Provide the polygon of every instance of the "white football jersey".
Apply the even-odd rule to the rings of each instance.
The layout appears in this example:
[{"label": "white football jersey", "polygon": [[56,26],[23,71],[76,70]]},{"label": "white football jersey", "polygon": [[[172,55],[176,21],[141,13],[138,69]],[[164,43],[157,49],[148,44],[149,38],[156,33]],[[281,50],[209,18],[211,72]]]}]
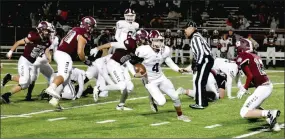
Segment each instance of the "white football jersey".
[{"label": "white football jersey", "polygon": [[[72,72],[70,76],[70,80],[72,80],[78,82],[78,84],[82,82],[84,82],[85,78],[85,71],[82,70],[77,68],[73,68]],[[80,78],[81,75],[82,78]]]},{"label": "white football jersey", "polygon": [[148,81],[151,81],[159,78],[165,74],[162,71],[161,65],[165,60],[168,56],[169,58],[171,54],[170,48],[167,46],[165,46],[165,48],[159,52],[155,52],[151,47],[152,46],[147,45],[143,45],[137,48],[135,53],[136,55],[137,56],[144,59],[145,60],[141,63],[145,66],[147,74]]},{"label": "white football jersey", "polygon": [[49,48],[51,50],[53,50],[53,54],[57,49],[59,44],[59,38],[56,36],[54,36],[51,40],[52,43],[51,44]]},{"label": "white football jersey", "polygon": [[223,40],[224,39],[220,39],[219,42],[222,46],[221,48],[221,52],[226,52],[228,48],[227,49],[227,45],[230,43],[229,39]]},{"label": "white football jersey", "polygon": [[116,31],[115,38],[118,42],[122,42],[126,40],[127,39],[127,35],[129,31],[136,32],[136,30],[140,29],[139,28],[139,24],[136,22],[131,22],[133,23],[128,22],[125,20],[121,20],[117,22],[116,25]]},{"label": "white football jersey", "polygon": [[238,68],[237,64],[233,61],[227,60],[229,59],[220,58],[216,58],[214,62],[214,64],[212,68],[215,70],[220,70],[224,73],[231,76],[233,78],[234,76],[235,78],[238,72]]}]

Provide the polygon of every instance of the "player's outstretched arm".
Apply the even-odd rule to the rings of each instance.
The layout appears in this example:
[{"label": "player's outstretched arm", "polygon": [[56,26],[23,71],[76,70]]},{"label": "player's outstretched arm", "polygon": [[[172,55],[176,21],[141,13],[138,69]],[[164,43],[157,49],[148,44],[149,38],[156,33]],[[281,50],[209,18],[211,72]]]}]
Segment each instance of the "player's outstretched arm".
[{"label": "player's outstretched arm", "polygon": [[11,48],[10,50],[6,55],[7,58],[11,59],[12,55],[12,54],[16,49],[18,46],[23,45],[30,42],[31,41],[27,38],[22,38],[24,39],[19,40],[16,42],[15,43]]},{"label": "player's outstretched arm", "polygon": [[180,68],[176,65],[170,57],[167,57],[165,61],[166,64],[173,70],[177,72],[180,72]]},{"label": "player's outstretched arm", "polygon": [[45,53],[49,63],[51,63],[52,59],[51,52],[50,48],[47,48],[45,51]]}]

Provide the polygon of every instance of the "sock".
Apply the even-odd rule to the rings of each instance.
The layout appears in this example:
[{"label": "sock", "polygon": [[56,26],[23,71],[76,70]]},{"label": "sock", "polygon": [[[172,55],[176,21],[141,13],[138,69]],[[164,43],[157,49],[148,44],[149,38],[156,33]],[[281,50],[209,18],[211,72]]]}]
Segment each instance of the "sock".
[{"label": "sock", "polygon": [[126,100],[128,97],[128,93],[126,89],[125,90],[124,89],[120,99],[120,102],[119,106],[122,106],[120,104],[125,104]]},{"label": "sock", "polygon": [[30,99],[32,95],[32,91],[33,91],[35,85],[35,81],[34,81],[29,85],[28,90],[28,92],[26,96],[26,98],[29,98]]},{"label": "sock", "polygon": [[12,94],[11,92],[10,92],[8,92],[6,93],[9,98]]},{"label": "sock", "polygon": [[269,110],[262,110],[262,115],[263,117],[267,117],[267,116],[269,112]]},{"label": "sock", "polygon": [[181,110],[180,112],[177,112],[178,117],[179,116],[183,115],[182,114]]},{"label": "sock", "polygon": [[90,80],[86,77],[84,81],[84,85],[85,84]]},{"label": "sock", "polygon": [[50,86],[54,91],[57,87],[58,86],[54,83],[51,83],[53,84],[50,84]]}]

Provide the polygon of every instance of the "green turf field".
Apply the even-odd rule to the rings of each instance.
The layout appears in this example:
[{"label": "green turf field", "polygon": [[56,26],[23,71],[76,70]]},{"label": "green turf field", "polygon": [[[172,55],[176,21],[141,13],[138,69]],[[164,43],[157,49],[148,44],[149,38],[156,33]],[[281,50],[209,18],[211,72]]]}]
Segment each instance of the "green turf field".
[{"label": "green turf field", "polygon": [[[1,137],[4,138],[231,138],[243,135],[247,138],[284,138],[284,130],[277,132],[265,132],[267,126],[265,120],[261,119],[255,122],[250,122],[240,117],[240,109],[248,95],[244,96],[241,100],[237,99],[230,100],[226,99],[211,103],[209,107],[203,110],[194,110],[189,108],[189,104],[193,104],[195,101],[185,96],[180,96],[183,105],[184,115],[191,117],[192,122],[186,123],[182,121],[178,121],[170,98],[166,95],[167,101],[165,106],[159,108],[159,113],[153,113],[150,109],[146,91],[139,79],[134,79],[135,89],[127,101],[127,106],[133,108],[133,111],[117,111],[115,108],[120,97],[120,92],[116,91],[110,92],[108,98],[100,98],[98,103],[94,103],[92,96],[73,101],[69,100],[61,101],[62,106],[66,109],[61,112],[55,112],[52,106],[50,106],[46,100],[37,100],[33,102],[28,102],[22,101],[27,91],[23,91],[11,97],[12,104],[1,104]],[[281,115],[278,120],[280,124],[284,123],[284,69],[279,69],[274,71],[272,70],[266,71],[274,84],[274,88],[270,97],[263,103],[262,107],[269,109],[281,109]],[[163,70],[173,83],[176,88],[180,87],[192,88],[192,75],[188,75],[176,73],[168,69]],[[38,79],[33,93],[34,99],[46,86],[45,78],[41,75]],[[15,74],[17,72],[16,65],[5,65],[1,72],[2,77],[8,72]],[[6,87],[1,89],[1,93],[8,91],[15,82],[9,82]],[[233,96],[238,91],[233,84]],[[165,123],[155,127],[150,124]],[[107,119],[111,122],[101,123],[99,121],[106,121]],[[213,125],[217,127],[209,128],[204,128]],[[80,66],[80,68],[86,70],[85,66]],[[254,92],[251,88],[248,92]],[[91,84],[96,83],[92,80]]]}]

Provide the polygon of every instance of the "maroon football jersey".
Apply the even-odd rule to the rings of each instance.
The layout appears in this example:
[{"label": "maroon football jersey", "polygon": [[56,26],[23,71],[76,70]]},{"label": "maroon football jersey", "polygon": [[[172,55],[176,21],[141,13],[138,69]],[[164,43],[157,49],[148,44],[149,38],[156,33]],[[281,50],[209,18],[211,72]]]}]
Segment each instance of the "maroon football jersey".
[{"label": "maroon football jersey", "polygon": [[32,31],[28,34],[27,38],[30,42],[25,44],[24,52],[23,55],[26,59],[32,63],[33,63],[37,60],[35,59],[42,54],[44,54],[45,51],[51,44],[50,40],[43,40],[37,32]]},{"label": "maroon football jersey", "polygon": [[88,34],[86,30],[86,29],[78,27],[74,27],[73,29],[68,32],[66,36],[62,39],[58,48],[58,50],[68,53],[70,55],[75,54],[73,53],[77,52],[78,41],[77,40],[78,35],[84,36],[83,37],[87,40],[91,39],[90,38],[89,32]]},{"label": "maroon football jersey", "polygon": [[244,52],[239,54],[236,60],[237,65],[239,66],[239,69],[243,70],[243,66],[248,65],[251,72],[253,76],[252,83],[257,87],[263,84],[264,83],[269,81],[269,79],[266,74],[264,70],[264,66],[261,59],[257,55],[250,53]]},{"label": "maroon football jersey", "polygon": [[136,46],[136,42],[135,40],[131,38],[127,38],[124,42],[125,46],[127,49],[128,50],[122,49],[116,49],[114,53],[111,58],[112,59],[121,64],[121,65],[125,63],[127,61],[131,59],[131,58],[134,54],[137,47]]}]

